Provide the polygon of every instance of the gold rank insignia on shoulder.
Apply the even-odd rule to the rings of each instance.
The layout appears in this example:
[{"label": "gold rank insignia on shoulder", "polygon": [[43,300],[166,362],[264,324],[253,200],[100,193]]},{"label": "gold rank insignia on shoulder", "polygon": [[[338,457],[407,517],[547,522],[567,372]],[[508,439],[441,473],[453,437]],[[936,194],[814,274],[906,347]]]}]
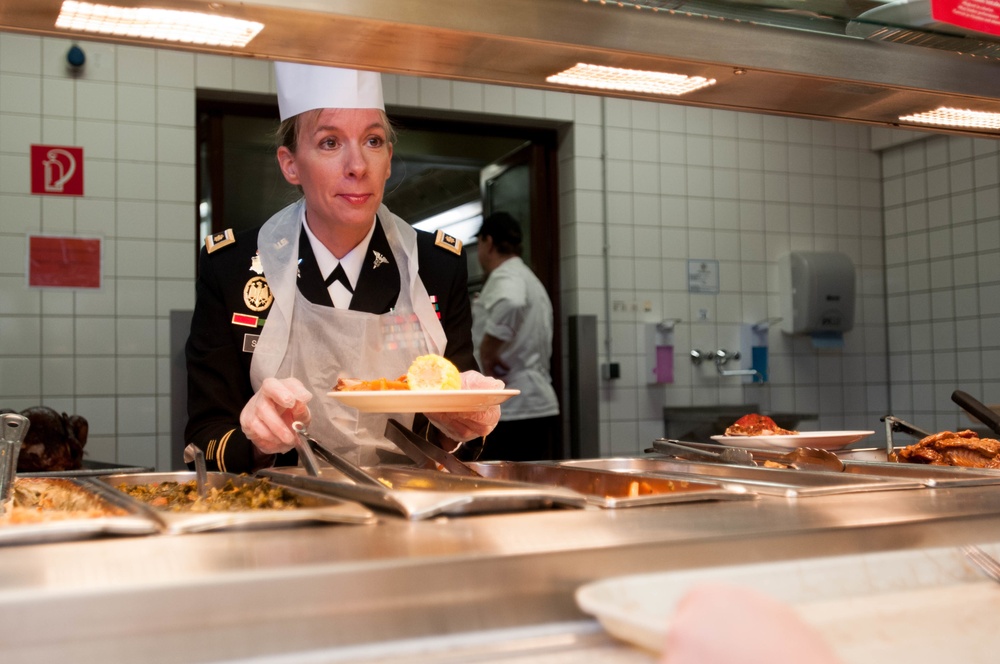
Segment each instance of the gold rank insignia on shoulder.
[{"label": "gold rank insignia on shoulder", "polygon": [[451,252],[457,255],[461,255],[462,246],[462,242],[453,236],[447,234],[442,230],[438,229],[436,233],[435,241],[435,245]]},{"label": "gold rank insignia on shoulder", "polygon": [[233,229],[227,229],[220,233],[216,233],[205,237],[205,244],[207,251],[209,254],[221,248],[229,245],[235,243],[235,238]]}]

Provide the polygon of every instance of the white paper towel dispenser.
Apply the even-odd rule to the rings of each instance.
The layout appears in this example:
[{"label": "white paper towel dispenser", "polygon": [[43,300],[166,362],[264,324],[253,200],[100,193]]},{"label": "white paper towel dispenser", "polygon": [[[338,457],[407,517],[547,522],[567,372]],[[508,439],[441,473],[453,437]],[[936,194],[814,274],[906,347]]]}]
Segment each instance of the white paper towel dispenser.
[{"label": "white paper towel dispenser", "polygon": [[782,318],[781,331],[791,334],[843,333],[852,329],[854,320],[855,298],[855,268],[849,257],[839,252],[793,252],[780,258],[778,263]]}]

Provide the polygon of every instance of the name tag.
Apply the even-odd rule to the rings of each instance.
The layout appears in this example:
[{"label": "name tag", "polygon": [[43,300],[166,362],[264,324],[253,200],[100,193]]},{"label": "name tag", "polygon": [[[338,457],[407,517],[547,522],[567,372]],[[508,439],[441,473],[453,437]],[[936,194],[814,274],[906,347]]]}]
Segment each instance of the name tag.
[{"label": "name tag", "polygon": [[244,337],[243,350],[244,352],[253,353],[260,336],[259,334],[246,334]]}]

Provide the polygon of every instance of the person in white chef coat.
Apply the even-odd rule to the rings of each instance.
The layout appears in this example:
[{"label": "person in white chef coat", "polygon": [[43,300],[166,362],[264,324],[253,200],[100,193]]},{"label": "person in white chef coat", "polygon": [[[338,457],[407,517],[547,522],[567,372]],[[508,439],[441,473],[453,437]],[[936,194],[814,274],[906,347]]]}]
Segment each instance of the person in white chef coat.
[{"label": "person in white chef coat", "polygon": [[508,389],[518,389],[521,393],[504,404],[499,424],[485,441],[480,459],[518,461],[562,458],[563,454],[559,431],[559,402],[551,380],[550,368],[553,334],[553,313],[551,301],[542,283],[523,260],[522,232],[519,222],[507,212],[497,212],[486,216],[478,233],[477,257],[488,277],[473,305],[473,339],[477,346],[477,359],[484,374],[502,379]]},{"label": "person in white chef coat", "polygon": [[208,237],[200,255],[196,305],[187,347],[189,420],[184,439],[203,448],[210,469],[245,473],[270,465],[294,462],[294,420],[306,423],[313,439],[362,465],[376,464],[398,450],[384,437],[386,419],[394,417],[449,451],[493,431],[500,408],[458,413],[360,413],[327,396],[339,378],[394,378],[403,375],[416,357],[430,353],[448,357],[462,372],[462,388],[497,389],[503,382],[480,374],[473,355],[466,258],[460,242],[438,231],[437,235],[417,231],[382,205],[385,184],[390,175],[394,133],[385,112],[379,73],[279,62],[275,64],[280,120],[277,160],[284,178],[300,189],[304,197],[275,214],[258,229],[238,234],[227,231]]}]

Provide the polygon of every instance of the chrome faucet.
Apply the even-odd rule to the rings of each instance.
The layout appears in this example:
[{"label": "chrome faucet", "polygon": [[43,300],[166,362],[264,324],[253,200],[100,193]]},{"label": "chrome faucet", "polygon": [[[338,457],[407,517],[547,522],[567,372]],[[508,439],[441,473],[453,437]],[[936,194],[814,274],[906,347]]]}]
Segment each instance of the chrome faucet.
[{"label": "chrome faucet", "polygon": [[711,353],[709,353],[696,349],[691,349],[690,354],[691,362],[697,366],[704,361],[710,358],[714,361],[718,374],[722,376],[758,376],[761,374],[755,369],[745,369],[727,370],[722,367],[731,360],[739,360],[742,354],[738,351],[730,352],[724,349],[718,349]]},{"label": "chrome faucet", "polygon": [[714,354],[714,360],[719,375],[726,376],[757,376],[761,374],[755,369],[744,369],[728,370],[722,368],[729,360],[739,360],[742,354],[738,351],[729,352],[724,349],[717,349]]}]

